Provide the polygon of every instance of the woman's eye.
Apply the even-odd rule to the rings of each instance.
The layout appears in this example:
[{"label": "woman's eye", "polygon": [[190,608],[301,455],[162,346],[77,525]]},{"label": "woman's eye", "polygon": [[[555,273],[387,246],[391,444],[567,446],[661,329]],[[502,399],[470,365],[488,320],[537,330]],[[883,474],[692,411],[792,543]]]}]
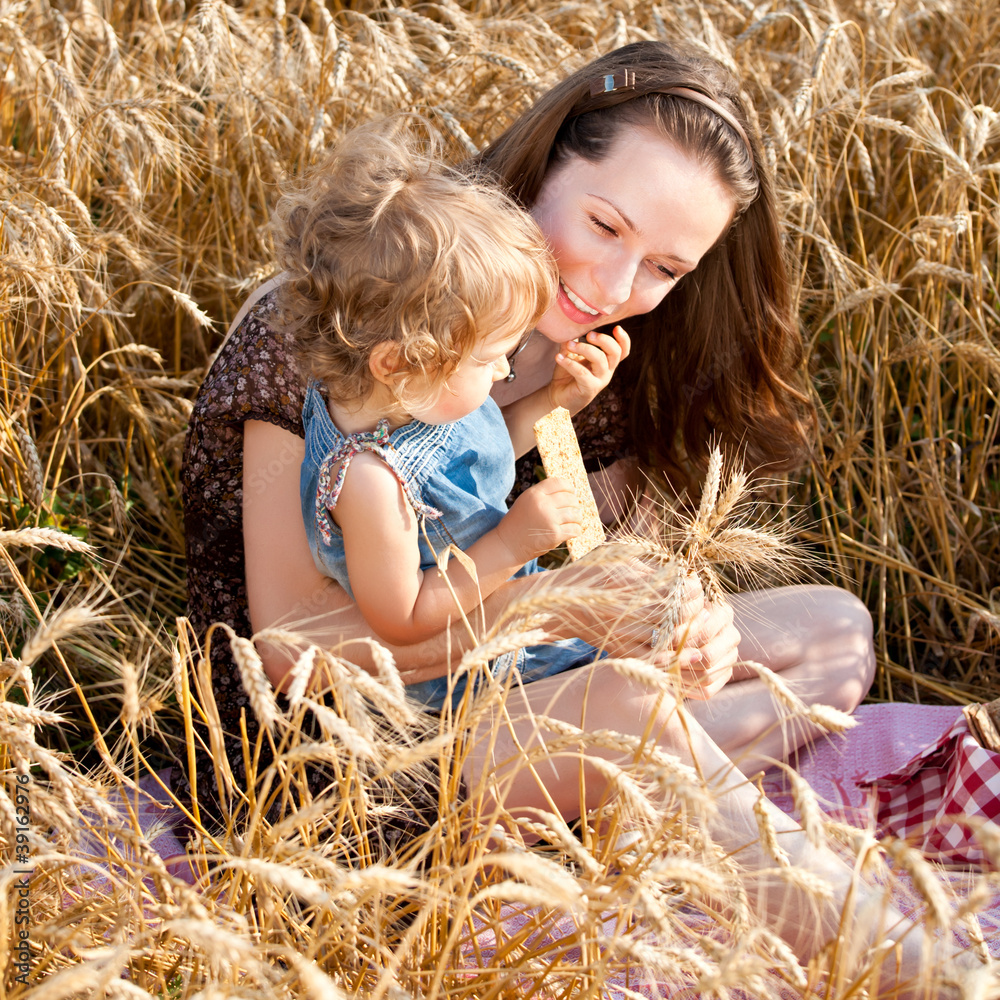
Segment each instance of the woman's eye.
[{"label": "woman's eye", "polygon": [[659,276],[667,280],[675,280],[677,276],[676,273],[664,265],[654,263],[654,269]]},{"label": "woman's eye", "polygon": [[593,225],[600,230],[609,234],[617,235],[617,231],[611,226],[607,224],[596,216],[591,216],[590,219]]}]

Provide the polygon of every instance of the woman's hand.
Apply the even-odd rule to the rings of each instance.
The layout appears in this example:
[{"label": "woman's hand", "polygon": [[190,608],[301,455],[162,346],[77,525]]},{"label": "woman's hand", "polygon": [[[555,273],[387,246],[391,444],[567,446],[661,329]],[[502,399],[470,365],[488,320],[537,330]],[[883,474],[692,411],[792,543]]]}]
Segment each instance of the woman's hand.
[{"label": "woman's hand", "polygon": [[616,326],[611,335],[592,331],[583,338],[563,344],[560,351],[556,356],[556,369],[549,387],[549,397],[553,408],[561,406],[575,414],[594,399],[609,383],[618,365],[630,354],[630,338],[621,326]]},{"label": "woman's hand", "polygon": [[676,585],[676,581],[639,558],[626,558],[611,564],[572,565],[541,576],[541,586],[558,581],[560,586],[594,587],[593,598],[580,602],[558,634],[576,635],[615,658],[633,657],[651,660],[665,669],[678,673],[683,696],[699,700],[711,698],[729,681],[738,658],[739,633],[734,624],[733,609],[723,601],[707,602],[699,579],[694,574],[684,578],[680,622],[670,637],[655,634],[651,622],[663,619],[667,599],[665,588]]},{"label": "woman's hand", "polygon": [[738,647],[741,637],[734,623],[734,611],[728,603],[719,601],[706,602],[702,593],[684,608],[697,608],[696,612],[676,628],[671,638],[670,651],[657,656],[658,660],[678,658],[683,696],[706,701],[719,691],[731,678],[738,659]]}]

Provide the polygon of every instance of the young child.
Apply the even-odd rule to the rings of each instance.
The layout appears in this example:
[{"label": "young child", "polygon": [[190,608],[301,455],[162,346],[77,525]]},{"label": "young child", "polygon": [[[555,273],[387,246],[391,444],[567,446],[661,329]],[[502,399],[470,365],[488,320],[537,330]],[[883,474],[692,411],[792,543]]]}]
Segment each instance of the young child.
[{"label": "young child", "polygon": [[[514,477],[514,458],[532,448],[534,420],[560,404],[575,413],[605,386],[629,343],[620,327],[607,340],[612,359],[596,375],[576,341],[566,345],[551,383],[502,411],[490,398],[491,385],[511,374],[510,360],[554,298],[557,272],[540,232],[530,216],[497,190],[463,177],[421,151],[405,120],[391,120],[351,132],[303,190],[281,200],[276,227],[285,278],[278,298],[284,325],[294,333],[300,369],[309,380],[303,415],[307,448],[301,472],[301,499],[307,534],[317,567],[346,587],[376,635],[401,646],[437,634],[515,575],[538,571],[535,558],[580,532],[580,508],[569,483],[553,477],[533,486],[505,507]],[[518,667],[533,679],[594,660],[595,650],[578,639],[519,651]],[[448,677],[409,686],[408,692],[430,709],[441,709],[449,689]],[[456,559],[441,573],[438,562],[451,544],[464,551],[476,569],[473,575]]]}]

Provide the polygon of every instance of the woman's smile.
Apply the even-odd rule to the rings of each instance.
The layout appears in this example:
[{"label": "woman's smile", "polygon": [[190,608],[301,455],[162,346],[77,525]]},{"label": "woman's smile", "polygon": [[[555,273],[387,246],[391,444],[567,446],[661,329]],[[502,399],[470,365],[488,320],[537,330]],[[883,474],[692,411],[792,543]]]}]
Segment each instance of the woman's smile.
[{"label": "woman's smile", "polygon": [[557,300],[565,313],[573,320],[580,323],[589,323],[594,318],[602,315],[601,311],[589,305],[566,285],[564,281],[560,280]]}]

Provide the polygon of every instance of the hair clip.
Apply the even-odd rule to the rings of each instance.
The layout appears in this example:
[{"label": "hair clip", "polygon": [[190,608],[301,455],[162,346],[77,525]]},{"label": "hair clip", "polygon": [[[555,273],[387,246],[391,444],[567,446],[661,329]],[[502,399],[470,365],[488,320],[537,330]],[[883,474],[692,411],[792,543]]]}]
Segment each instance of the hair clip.
[{"label": "hair clip", "polygon": [[623,89],[635,89],[635,72],[630,69],[623,69],[614,73],[602,76],[591,85],[590,94],[593,97]]},{"label": "hair clip", "polygon": [[[625,67],[613,73],[600,76],[590,86],[590,97],[594,98],[619,91],[637,91],[631,96],[638,97],[654,93],[677,97],[698,103],[710,110],[731,127],[741,140],[752,164],[755,160],[751,143],[744,128],[733,114],[720,104],[698,89],[686,86],[666,87],[650,87],[644,79],[637,89],[635,69]],[[570,112],[570,118],[593,109],[584,101],[584,109]]]}]

